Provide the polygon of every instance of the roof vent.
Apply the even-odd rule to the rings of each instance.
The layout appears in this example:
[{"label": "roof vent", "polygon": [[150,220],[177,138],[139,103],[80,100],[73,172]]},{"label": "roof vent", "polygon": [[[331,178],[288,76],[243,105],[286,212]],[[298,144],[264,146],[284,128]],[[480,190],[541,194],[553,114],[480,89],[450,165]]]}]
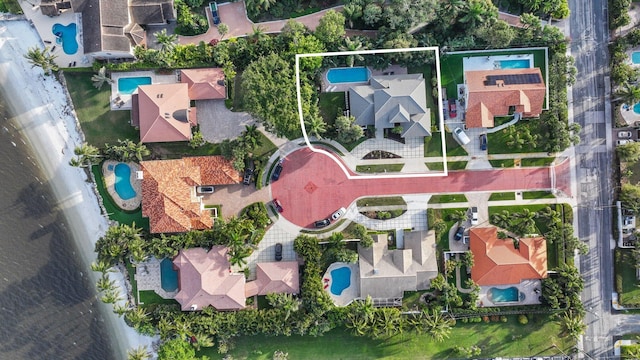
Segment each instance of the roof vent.
[{"label": "roof vent", "polygon": [[496,83],[497,87],[504,87],[504,80],[496,80]]},{"label": "roof vent", "polygon": [[225,84],[224,80],[220,80],[222,79],[218,80],[217,79],[217,84],[221,86],[225,86]]},{"label": "roof vent", "polygon": [[379,270],[376,268],[373,269],[373,274],[376,275],[380,274],[379,273]]}]

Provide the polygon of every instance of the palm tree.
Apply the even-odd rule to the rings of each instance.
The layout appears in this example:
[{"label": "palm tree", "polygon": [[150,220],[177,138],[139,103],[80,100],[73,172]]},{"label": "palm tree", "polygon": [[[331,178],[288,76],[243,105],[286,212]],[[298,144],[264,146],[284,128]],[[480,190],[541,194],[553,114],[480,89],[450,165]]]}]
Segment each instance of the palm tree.
[{"label": "palm tree", "polygon": [[362,17],[362,6],[358,4],[352,3],[348,3],[350,4],[346,4],[343,8],[343,13],[349,24],[349,28],[353,28],[353,21],[358,19]]},{"label": "palm tree", "polygon": [[81,145],[76,147],[74,151],[75,158],[73,158],[69,161],[69,165],[76,167],[90,167],[100,162],[102,157],[98,148],[85,142]]},{"label": "palm tree", "polygon": [[105,151],[109,158],[119,161],[125,162],[132,161],[142,161],[143,158],[151,154],[151,151],[141,142],[136,143],[129,139],[123,140],[118,139],[118,145],[113,145],[105,144],[106,149]]},{"label": "palm tree", "polygon": [[560,322],[563,332],[563,336],[569,336],[575,339],[579,338],[583,334],[586,329],[586,325],[583,321],[583,317],[577,314],[570,310],[566,313],[560,318]]},{"label": "palm tree", "polygon": [[474,28],[483,23],[489,21],[489,22],[497,18],[498,13],[497,10],[490,0],[469,0],[466,5],[466,8],[464,9],[465,15],[460,18],[459,22],[466,24],[470,27]]},{"label": "palm tree", "polygon": [[32,47],[34,48],[29,48],[27,52],[24,56],[33,67],[41,67],[46,75],[48,75],[53,71],[58,71],[58,66],[54,63],[57,56],[50,53],[50,49],[46,46],[44,49],[40,49],[37,47]]},{"label": "palm tree", "polygon": [[135,348],[129,349],[127,352],[127,360],[146,360],[151,359],[152,355],[148,350],[146,346],[141,345]]},{"label": "palm tree", "polygon": [[93,75],[91,79],[95,88],[100,89],[105,83],[109,84],[113,84],[114,82],[113,80],[106,75],[106,66],[105,68],[104,66],[99,69],[98,73]]},{"label": "palm tree", "polygon": [[433,228],[436,234],[440,234],[446,230],[447,226],[445,222],[441,219],[436,219],[433,224]]},{"label": "palm tree", "polygon": [[91,266],[91,270],[95,272],[99,272],[104,274],[108,272],[114,271],[110,263],[98,260],[97,261],[92,263]]},{"label": "palm tree", "polygon": [[256,125],[254,124],[245,126],[245,129],[242,134],[241,141],[247,148],[250,152],[251,151],[258,147],[262,145],[261,134]]},{"label": "palm tree", "polygon": [[252,24],[252,34],[248,37],[253,41],[251,42],[256,43],[260,41],[266,36],[265,31],[265,30],[262,26],[258,25],[259,26],[253,26]]},{"label": "palm tree", "polygon": [[106,291],[113,290],[117,287],[114,280],[110,280],[109,277],[105,274],[104,274],[97,280],[96,287],[99,291]]},{"label": "palm tree", "polygon": [[116,314],[120,317],[127,313],[127,312],[129,308],[129,303],[127,303],[123,305],[119,304],[114,304],[113,308],[113,312]]},{"label": "palm tree", "polygon": [[[366,48],[359,39],[352,39],[348,37],[345,37],[345,45],[340,47],[340,51],[349,51],[351,52],[365,50]],[[346,63],[348,67],[353,67],[356,60],[360,62],[364,61],[364,57],[359,54],[351,54],[346,57]]]},{"label": "palm tree", "polygon": [[511,217],[511,213],[507,210],[503,210],[501,213],[493,214],[491,220],[492,223],[498,227],[505,229],[507,229],[510,227]]},{"label": "palm tree", "polygon": [[114,304],[119,301],[122,300],[117,289],[110,289],[105,292],[105,293],[101,298],[101,302],[108,304]]},{"label": "palm tree", "polygon": [[620,89],[616,92],[617,98],[613,101],[621,101],[627,104],[632,105],[640,102],[640,85],[632,85],[627,82],[625,82]]},{"label": "palm tree", "polygon": [[144,308],[138,306],[128,310],[125,314],[125,319],[129,321],[133,326],[134,328],[138,328],[141,325],[149,320],[150,314],[146,312]]},{"label": "palm tree", "polygon": [[529,234],[535,232],[536,227],[535,220],[538,216],[537,213],[525,208],[521,213],[514,213],[513,218],[512,231],[519,235]]},{"label": "palm tree", "polygon": [[443,17],[450,19],[455,19],[460,11],[465,7],[465,2],[462,0],[447,0],[441,4],[441,8],[443,12]]},{"label": "palm tree", "polygon": [[307,132],[309,136],[313,136],[318,139],[322,139],[322,134],[326,133],[326,124],[321,117],[314,116],[310,118],[308,122],[305,122]]},{"label": "palm tree", "polygon": [[452,323],[451,319],[445,317],[441,312],[436,309],[432,309],[429,313],[426,309],[422,311],[423,321],[426,328],[428,332],[435,341],[440,342],[449,337],[452,327]]},{"label": "palm tree", "polygon": [[167,34],[166,28],[161,30],[161,31],[153,33],[156,38],[156,43],[161,45],[160,52],[161,54],[166,55],[175,49],[175,45],[178,39],[178,35],[174,34]]},{"label": "palm tree", "polygon": [[451,220],[456,222],[459,224],[458,225],[467,220],[468,216],[467,212],[463,210],[457,210],[455,211],[449,215]]},{"label": "palm tree", "polygon": [[227,26],[225,23],[221,23],[217,25],[218,32],[221,36],[221,41],[228,32],[229,30],[228,24]]}]

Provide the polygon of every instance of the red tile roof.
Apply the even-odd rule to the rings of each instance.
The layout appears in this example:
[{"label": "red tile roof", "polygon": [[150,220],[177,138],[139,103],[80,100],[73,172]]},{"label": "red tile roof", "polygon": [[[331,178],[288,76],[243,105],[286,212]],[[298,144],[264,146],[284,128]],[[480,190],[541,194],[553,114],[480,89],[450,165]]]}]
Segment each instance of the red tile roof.
[{"label": "red tile roof", "polygon": [[228,247],[220,246],[214,246],[208,251],[203,248],[194,248],[182,250],[173,262],[178,269],[179,285],[179,291],[174,299],[180,303],[183,310],[201,310],[205,307],[212,306],[218,310],[239,310],[244,308],[246,303],[245,292],[245,275],[232,273],[230,269],[230,264],[227,258]]},{"label": "red tile roof", "polygon": [[220,68],[204,68],[202,69],[187,69],[181,70],[181,82],[187,84],[189,88],[189,99],[194,100],[219,99],[226,99],[226,88],[224,82],[225,78],[223,70]]},{"label": "red tile roof", "polygon": [[[466,114],[466,128],[489,127],[494,127],[494,117],[509,115],[509,106],[515,106],[515,111],[523,113],[523,117],[535,117],[540,115],[546,93],[546,88],[539,68],[532,68],[528,69],[516,69],[469,71],[465,71],[465,81],[467,93]],[[505,84],[499,81],[494,85],[486,84],[487,76],[499,76],[502,75],[537,75],[541,81],[537,83],[513,84]]]},{"label": "red tile roof", "polygon": [[295,260],[288,262],[280,262],[258,263],[256,273],[257,278],[255,282],[258,290],[257,295],[265,295],[269,293],[278,293],[297,294],[299,291],[299,277],[298,264]]},{"label": "red tile roof", "polygon": [[190,102],[187,84],[176,83],[174,84],[161,84],[143,85],[138,87],[137,106],[133,105],[137,110],[138,119],[133,119],[133,124],[138,123],[140,130],[140,141],[144,143],[155,142],[187,141],[191,139],[191,127],[197,124],[195,113],[191,114]]},{"label": "red tile roof", "polygon": [[474,258],[474,265],[471,270],[471,279],[480,286],[517,284],[526,279],[541,279],[547,277],[547,263],[546,240],[541,237],[519,239],[519,249],[515,249],[512,239],[497,239],[497,227],[475,227],[470,229],[470,248]]},{"label": "red tile roof", "polygon": [[232,163],[221,156],[202,156],[171,160],[144,161],[140,163],[143,172],[142,189],[142,215],[150,219],[150,233],[169,233],[184,232],[194,229],[206,229],[212,226],[211,212],[202,210],[200,199],[195,193],[195,186],[204,185],[222,185],[239,183],[242,179],[241,174],[233,168]]}]

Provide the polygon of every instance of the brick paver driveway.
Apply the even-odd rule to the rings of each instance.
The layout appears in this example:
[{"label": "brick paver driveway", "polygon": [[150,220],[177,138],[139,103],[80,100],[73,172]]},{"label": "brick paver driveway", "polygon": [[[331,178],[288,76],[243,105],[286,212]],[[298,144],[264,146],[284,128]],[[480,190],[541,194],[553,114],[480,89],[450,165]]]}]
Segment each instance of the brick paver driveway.
[{"label": "brick paver driveway", "polygon": [[[450,172],[447,177],[378,179],[348,179],[336,163],[327,156],[305,148],[294,152],[286,156],[283,171],[279,180],[271,184],[272,196],[280,201],[284,209],[282,216],[296,225],[312,228],[313,221],[327,217],[334,211],[341,207],[346,207],[356,199],[365,196],[440,193],[454,193],[480,191],[548,190],[552,188],[552,181],[549,167],[534,168],[464,171]],[[570,183],[569,162],[565,161],[555,167],[555,187],[570,195]]]}]

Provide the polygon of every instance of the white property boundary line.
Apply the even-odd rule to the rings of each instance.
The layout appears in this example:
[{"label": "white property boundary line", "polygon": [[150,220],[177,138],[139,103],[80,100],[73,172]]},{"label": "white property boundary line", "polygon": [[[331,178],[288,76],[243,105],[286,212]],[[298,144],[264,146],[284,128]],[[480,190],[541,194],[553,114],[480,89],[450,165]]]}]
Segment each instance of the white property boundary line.
[{"label": "white property boundary line", "polygon": [[[334,154],[323,149],[314,147],[311,143],[308,137],[305,126],[302,108],[300,82],[300,68],[299,66],[300,58],[334,56],[346,56],[354,54],[368,54],[391,53],[406,52],[433,51],[435,55],[435,59],[436,75],[438,84],[441,84],[441,77],[439,51],[439,47],[420,47],[416,48],[388,49],[332,52],[296,54],[295,59],[296,92],[297,96],[298,112],[301,128],[306,145],[314,152],[323,154],[334,160],[342,170],[348,179],[370,179],[393,178],[424,178],[448,176],[445,133],[443,113],[443,103],[442,98],[439,93],[437,97],[438,109],[438,115],[440,128],[442,152],[444,171],[436,173],[431,173],[411,174],[413,173],[401,174],[397,173],[388,175],[362,175],[352,176],[342,162]],[[430,81],[430,79],[425,79],[425,82]]]}]

